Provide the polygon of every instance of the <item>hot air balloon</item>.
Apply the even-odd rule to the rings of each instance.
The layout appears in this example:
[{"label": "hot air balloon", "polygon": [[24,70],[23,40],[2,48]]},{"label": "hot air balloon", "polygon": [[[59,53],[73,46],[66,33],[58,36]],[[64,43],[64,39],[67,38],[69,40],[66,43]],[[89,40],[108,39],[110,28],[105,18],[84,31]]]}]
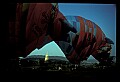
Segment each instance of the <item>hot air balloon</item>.
[{"label": "hot air balloon", "polygon": [[56,43],[61,47],[61,48],[65,54],[68,60],[72,63],[80,63],[80,61],[87,60],[87,58],[91,55],[96,58],[99,62],[105,63],[109,61],[110,56],[110,52],[112,48],[112,44],[114,44],[112,40],[105,36],[105,35],[102,30],[98,25],[91,21],[80,16],[65,16],[66,18],[67,19],[62,21],[66,24],[69,24],[65,26],[67,26],[73,28],[75,28],[77,31],[77,33],[74,33],[70,31],[68,34],[69,36],[69,42],[60,41]]},{"label": "hot air balloon", "polygon": [[[9,22],[10,34],[10,44],[12,44],[13,42],[15,49],[15,57],[19,57],[23,56],[24,57],[28,55],[35,49],[37,48],[39,49],[46,44],[52,41],[54,41],[58,44],[65,54],[66,58],[72,63],[78,63],[81,61],[86,60],[92,53],[93,57],[94,57],[101,62],[102,62],[106,61],[109,56],[103,55],[101,58],[101,51],[105,53],[106,50],[106,53],[112,48],[108,45],[114,43],[108,38],[105,35],[99,26],[93,22],[84,18],[80,16],[65,16],[59,11],[57,2],[53,4],[49,3],[31,3],[27,4],[21,3],[17,3],[16,6],[16,14],[15,16],[10,18]],[[106,47],[109,49],[104,49],[102,48]]]},{"label": "hot air balloon", "polygon": [[38,49],[45,45],[47,43],[51,42],[52,40],[56,41],[63,40],[67,38],[68,37],[63,35],[67,35],[68,31],[70,31],[70,30],[74,32],[74,30],[73,29],[69,29],[62,25],[61,20],[65,20],[65,18],[63,14],[58,10],[57,5],[58,4],[54,5],[53,5],[49,3],[37,3],[35,4],[31,4],[29,7],[28,15],[27,17],[26,32],[26,55],[27,55],[33,50],[36,48],[38,48]]},{"label": "hot air balloon", "polygon": [[[58,4],[56,3],[13,3],[15,4],[10,3],[9,6],[9,10],[11,10],[10,14],[9,15],[9,37],[8,42],[10,50],[10,52],[9,53],[13,54],[8,56],[11,58],[14,58],[24,56],[22,57],[26,57],[30,52],[36,48],[40,48],[46,44],[54,40],[57,41],[66,39],[67,35],[67,33],[69,30],[74,31],[73,29],[65,28],[60,27],[63,26],[61,22],[62,19],[65,19],[64,15],[60,12],[58,8]],[[63,38],[64,34],[66,37]]]}]

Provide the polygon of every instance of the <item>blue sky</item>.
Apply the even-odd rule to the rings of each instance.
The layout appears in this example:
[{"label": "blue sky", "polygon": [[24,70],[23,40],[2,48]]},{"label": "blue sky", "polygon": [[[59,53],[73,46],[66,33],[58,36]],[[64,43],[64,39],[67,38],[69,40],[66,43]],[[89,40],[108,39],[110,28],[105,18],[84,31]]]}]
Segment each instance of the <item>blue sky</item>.
[{"label": "blue sky", "polygon": [[[113,40],[114,43],[111,55],[114,55],[115,57],[116,53],[116,6],[113,4],[86,4],[80,3],[82,4],[78,3],[59,3],[59,9],[65,16],[69,15],[74,16],[81,16],[94,22],[99,26],[100,26],[103,31],[106,35],[108,37]],[[61,50],[57,45],[57,44],[54,43],[54,41],[46,45],[40,49],[38,49],[40,50],[36,49],[28,55],[36,55],[40,54],[41,55],[45,55],[48,51],[48,55],[52,55],[65,56],[63,52]]]}]

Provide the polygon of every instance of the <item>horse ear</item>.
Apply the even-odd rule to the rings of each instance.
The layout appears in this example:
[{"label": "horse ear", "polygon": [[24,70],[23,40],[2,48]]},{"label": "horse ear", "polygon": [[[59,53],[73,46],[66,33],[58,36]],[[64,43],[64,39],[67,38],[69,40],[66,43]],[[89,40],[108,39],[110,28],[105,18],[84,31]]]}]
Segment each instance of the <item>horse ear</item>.
[{"label": "horse ear", "polygon": [[106,37],[105,39],[107,43],[111,44],[115,44],[114,43],[110,38]]}]

